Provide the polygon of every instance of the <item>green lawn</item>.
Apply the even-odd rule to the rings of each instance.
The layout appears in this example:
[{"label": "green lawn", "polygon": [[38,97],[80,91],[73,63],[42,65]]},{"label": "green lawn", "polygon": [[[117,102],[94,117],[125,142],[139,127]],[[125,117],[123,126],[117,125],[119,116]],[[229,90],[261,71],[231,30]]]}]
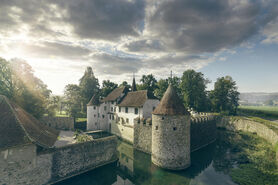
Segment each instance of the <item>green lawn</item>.
[{"label": "green lawn", "polygon": [[249,116],[255,116],[264,118],[273,120],[274,119],[278,119],[278,106],[240,106],[238,112],[239,114]]}]

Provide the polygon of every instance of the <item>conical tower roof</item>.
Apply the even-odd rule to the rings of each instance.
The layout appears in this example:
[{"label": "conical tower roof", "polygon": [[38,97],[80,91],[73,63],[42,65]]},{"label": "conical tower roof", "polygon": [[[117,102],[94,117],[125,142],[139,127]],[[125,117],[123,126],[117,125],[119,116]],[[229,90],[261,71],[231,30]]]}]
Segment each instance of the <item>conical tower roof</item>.
[{"label": "conical tower roof", "polygon": [[98,98],[95,94],[91,99],[87,105],[88,106],[94,106],[92,105],[98,106],[100,103]]},{"label": "conical tower roof", "polygon": [[153,112],[153,114],[158,115],[190,115],[190,114],[185,108],[182,102],[179,98],[174,88],[170,83],[164,95],[159,104]]}]

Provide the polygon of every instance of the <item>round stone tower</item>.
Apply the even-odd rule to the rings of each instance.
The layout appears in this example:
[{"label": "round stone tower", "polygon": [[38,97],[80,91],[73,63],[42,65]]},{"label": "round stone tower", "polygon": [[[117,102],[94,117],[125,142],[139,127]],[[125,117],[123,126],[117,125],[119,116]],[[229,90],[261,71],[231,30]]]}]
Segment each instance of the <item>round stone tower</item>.
[{"label": "round stone tower", "polygon": [[173,170],[180,170],[189,167],[191,162],[190,157],[190,114],[185,108],[182,102],[179,98],[174,88],[170,84],[163,97],[161,101],[152,114],[152,162],[156,165],[162,168]]}]

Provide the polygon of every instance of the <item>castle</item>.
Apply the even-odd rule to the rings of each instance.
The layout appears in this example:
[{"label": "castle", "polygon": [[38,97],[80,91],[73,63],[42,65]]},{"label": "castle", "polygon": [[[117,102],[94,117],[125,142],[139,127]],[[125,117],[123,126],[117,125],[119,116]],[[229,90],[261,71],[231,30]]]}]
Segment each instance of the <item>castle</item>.
[{"label": "castle", "polygon": [[125,87],[120,87],[115,89],[106,97],[100,100],[93,96],[88,104],[87,111],[87,130],[105,130],[133,144],[134,148],[150,154],[152,158],[152,163],[162,168],[173,170],[187,169],[190,165],[190,156],[192,152],[201,148],[215,141],[216,137],[216,127],[215,116],[204,114],[197,117],[191,117],[190,113],[185,108],[181,100],[179,99],[174,88],[170,83],[161,101],[156,98],[146,90],[137,91],[134,77],[131,92]]}]

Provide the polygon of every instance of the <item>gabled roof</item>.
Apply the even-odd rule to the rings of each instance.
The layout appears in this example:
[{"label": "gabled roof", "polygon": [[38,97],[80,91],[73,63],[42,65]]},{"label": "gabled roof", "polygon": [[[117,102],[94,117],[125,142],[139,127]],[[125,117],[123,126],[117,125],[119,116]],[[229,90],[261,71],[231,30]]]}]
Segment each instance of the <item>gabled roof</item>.
[{"label": "gabled roof", "polygon": [[123,106],[128,107],[142,107],[147,100],[150,99],[158,99],[155,97],[150,93],[146,90],[139,90],[141,91],[128,92],[128,94],[126,96],[118,106],[123,107]]},{"label": "gabled roof", "polygon": [[0,139],[0,149],[32,143],[33,143],[45,148],[51,148],[54,144],[58,137],[59,131],[53,129],[45,125],[32,116],[17,105],[10,101],[4,96],[0,95]]},{"label": "gabled roof", "polygon": [[108,96],[102,99],[102,102],[110,101],[114,101],[121,96],[122,93],[127,93],[128,91],[129,90],[125,87],[119,87],[115,89],[109,94],[108,95]]},{"label": "gabled roof", "polygon": [[87,105],[88,106],[94,106],[92,105],[98,106],[100,103],[99,99],[97,95],[94,95],[91,99]]},{"label": "gabled roof", "polygon": [[158,115],[190,115],[190,114],[185,108],[182,102],[179,98],[175,90],[172,86],[170,83],[164,95],[159,104],[153,112],[153,114]]}]

